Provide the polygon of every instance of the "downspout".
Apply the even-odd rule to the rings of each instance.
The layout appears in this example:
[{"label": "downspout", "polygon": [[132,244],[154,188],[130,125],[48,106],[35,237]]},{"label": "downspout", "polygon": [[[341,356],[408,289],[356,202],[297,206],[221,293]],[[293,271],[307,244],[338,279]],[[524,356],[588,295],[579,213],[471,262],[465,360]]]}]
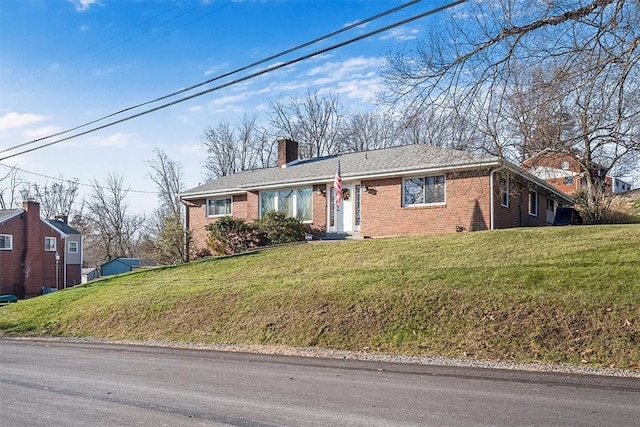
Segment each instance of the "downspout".
[{"label": "downspout", "polygon": [[490,230],[494,230],[495,224],[495,212],[494,195],[495,197],[494,191],[494,187],[495,173],[505,168],[501,161],[501,166],[495,169],[490,172]]},{"label": "downspout", "polygon": [[63,275],[63,289],[66,289],[67,285],[67,265],[68,263],[67,256],[68,240],[67,242],[68,237],[64,237],[64,247],[62,251],[64,259],[63,268],[64,266]]},{"label": "downspout", "polygon": [[179,198],[180,203],[182,208],[181,211],[181,215],[184,220],[183,222],[184,226],[183,231],[183,240],[184,244],[183,249],[184,253],[182,262],[190,262],[189,255],[189,245],[190,243],[186,237],[189,230],[189,210],[187,204],[185,200],[181,198]]}]

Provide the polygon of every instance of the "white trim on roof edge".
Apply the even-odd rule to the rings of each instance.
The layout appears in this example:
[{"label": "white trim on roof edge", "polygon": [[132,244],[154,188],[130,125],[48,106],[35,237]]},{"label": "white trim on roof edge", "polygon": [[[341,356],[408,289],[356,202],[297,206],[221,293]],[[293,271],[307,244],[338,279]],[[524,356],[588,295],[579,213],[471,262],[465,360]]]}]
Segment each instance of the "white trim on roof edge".
[{"label": "white trim on roof edge", "polygon": [[[399,177],[418,174],[437,173],[444,173],[462,170],[472,170],[485,167],[500,166],[498,159],[485,162],[445,167],[440,166],[436,167],[416,169],[403,169],[353,175],[347,174],[342,175],[343,181],[353,181],[393,177]],[[269,189],[286,188],[331,183],[334,179],[334,175],[329,176],[320,177],[303,180],[295,180],[284,182],[273,182],[256,185],[251,185],[245,186],[240,189],[204,191],[193,193],[185,193],[180,196],[180,200],[198,199],[209,196],[219,196],[235,194],[243,194],[249,191],[257,191]]]}]

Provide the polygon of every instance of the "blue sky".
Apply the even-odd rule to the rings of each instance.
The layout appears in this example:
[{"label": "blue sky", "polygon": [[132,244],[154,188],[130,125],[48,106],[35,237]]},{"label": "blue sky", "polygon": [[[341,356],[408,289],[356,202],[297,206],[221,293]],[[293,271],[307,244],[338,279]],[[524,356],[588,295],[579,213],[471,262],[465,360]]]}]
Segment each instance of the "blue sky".
[{"label": "blue sky", "polygon": [[[0,5],[0,150],[76,126],[122,109],[181,89],[279,52],[399,5],[405,1],[301,1],[91,0],[1,0]],[[203,130],[222,121],[235,123],[242,114],[256,114],[264,122],[269,101],[284,97],[303,97],[308,91],[333,92],[340,96],[347,111],[351,113],[374,109],[375,92],[380,88],[379,72],[386,53],[423,36],[427,26],[446,18],[446,14],[438,14],[260,77],[100,131],[30,153],[7,159],[3,163],[41,174],[89,183],[93,179],[103,180],[109,172],[121,175],[132,190],[154,191],[145,162],[152,158],[152,150],[159,147],[184,166],[187,189],[204,181],[202,165],[205,156],[200,139]],[[281,59],[289,59],[442,5],[446,1],[424,1],[402,11],[328,41]],[[128,201],[133,210],[150,212],[156,203],[154,194],[130,193]],[[45,179],[24,173],[25,179],[43,183]]]}]

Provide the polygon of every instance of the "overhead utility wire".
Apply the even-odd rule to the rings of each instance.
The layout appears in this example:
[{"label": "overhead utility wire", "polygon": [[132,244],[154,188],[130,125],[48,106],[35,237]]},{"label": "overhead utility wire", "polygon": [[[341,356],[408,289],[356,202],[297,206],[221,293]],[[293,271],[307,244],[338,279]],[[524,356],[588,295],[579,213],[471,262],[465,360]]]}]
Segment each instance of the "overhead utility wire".
[{"label": "overhead utility wire", "polygon": [[9,151],[29,145],[77,130],[129,111],[179,95],[205,85],[241,72],[265,63],[332,37],[400,10],[413,5],[423,0],[413,0],[378,14],[342,28],[320,37],[280,52],[273,55],[223,74],[217,76],[202,82],[157,98],[121,110],[75,127],[23,143],[4,149],[0,150],[0,154]]},{"label": "overhead utility wire", "polygon": [[[109,189],[109,188],[97,185],[84,183],[74,180],[65,179],[61,177],[55,177],[26,170],[15,166],[11,166],[0,164],[0,166],[10,169],[19,171],[28,174],[54,180],[63,182],[76,184],[80,186],[94,188]],[[153,194],[157,194],[160,192],[156,191],[134,190],[129,189],[128,192],[133,193]]]},{"label": "overhead utility wire", "polygon": [[280,64],[265,69],[231,81],[214,87],[144,111],[86,131],[76,134],[29,149],[0,158],[0,161],[41,149],[52,145],[72,139],[128,121],[204,95],[219,90],[251,79],[300,62],[318,55],[323,54],[378,34],[436,13],[440,12],[468,1],[469,0],[458,0],[420,14],[416,15],[345,41]]}]

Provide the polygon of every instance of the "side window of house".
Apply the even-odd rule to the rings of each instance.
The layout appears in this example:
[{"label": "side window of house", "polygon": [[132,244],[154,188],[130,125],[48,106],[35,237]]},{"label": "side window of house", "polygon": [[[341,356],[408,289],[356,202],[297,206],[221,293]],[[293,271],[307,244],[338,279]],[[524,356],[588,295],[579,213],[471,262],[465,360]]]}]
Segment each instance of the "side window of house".
[{"label": "side window of house", "polygon": [[56,243],[56,239],[53,237],[45,237],[45,251],[56,251],[57,248]]},{"label": "side window of house", "polygon": [[0,250],[11,250],[13,249],[12,244],[13,242],[12,235],[4,234],[0,234]]},{"label": "side window of house", "polygon": [[225,198],[207,199],[207,216],[217,216],[232,215],[232,197]]},{"label": "side window of house", "polygon": [[529,193],[529,214],[533,216],[538,216],[538,192],[534,190],[530,190]]},{"label": "side window of house", "polygon": [[69,241],[68,244],[68,252],[71,253],[78,253],[78,242],[74,241]]},{"label": "side window of house", "polygon": [[508,179],[504,178],[503,177],[500,181],[501,201],[501,206],[505,207],[509,207],[509,183]]},{"label": "side window of house", "polygon": [[564,179],[564,184],[567,185],[572,185],[573,183],[573,176],[566,176]]},{"label": "side window of house", "polygon": [[441,204],[445,202],[445,175],[434,176],[415,178],[409,178],[404,180],[403,185],[403,206],[434,204]]}]

